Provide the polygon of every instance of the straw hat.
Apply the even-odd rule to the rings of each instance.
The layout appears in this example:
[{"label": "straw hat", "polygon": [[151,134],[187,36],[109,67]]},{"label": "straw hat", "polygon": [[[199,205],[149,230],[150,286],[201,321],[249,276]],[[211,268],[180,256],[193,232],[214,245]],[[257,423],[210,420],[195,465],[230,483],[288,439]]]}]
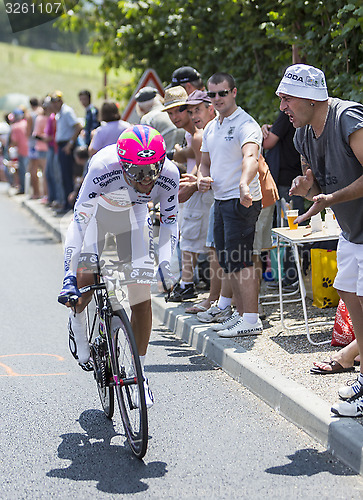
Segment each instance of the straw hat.
[{"label": "straw hat", "polygon": [[165,90],[164,101],[164,107],[163,111],[167,111],[167,110],[172,108],[181,106],[186,104],[186,102],[188,95],[185,89],[181,86],[176,86]]}]

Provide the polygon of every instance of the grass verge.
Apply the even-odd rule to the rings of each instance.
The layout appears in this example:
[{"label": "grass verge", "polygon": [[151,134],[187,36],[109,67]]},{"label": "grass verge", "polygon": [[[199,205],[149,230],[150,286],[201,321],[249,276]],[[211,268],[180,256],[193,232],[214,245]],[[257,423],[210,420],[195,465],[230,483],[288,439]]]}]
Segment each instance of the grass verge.
[{"label": "grass verge", "polygon": [[[63,92],[65,102],[74,108],[78,116],[84,116],[84,109],[78,101],[78,92],[82,89],[88,89],[92,94],[94,103],[100,106],[104,98],[104,72],[100,69],[101,61],[100,56],[85,55],[24,47],[4,43],[0,43],[0,82],[1,96],[11,92],[17,92],[40,98],[57,89]],[[132,82],[132,74],[120,68],[117,72],[113,70],[107,75],[108,84],[114,88],[120,89],[122,96],[122,87]],[[127,101],[120,101],[121,109],[126,105]]]}]

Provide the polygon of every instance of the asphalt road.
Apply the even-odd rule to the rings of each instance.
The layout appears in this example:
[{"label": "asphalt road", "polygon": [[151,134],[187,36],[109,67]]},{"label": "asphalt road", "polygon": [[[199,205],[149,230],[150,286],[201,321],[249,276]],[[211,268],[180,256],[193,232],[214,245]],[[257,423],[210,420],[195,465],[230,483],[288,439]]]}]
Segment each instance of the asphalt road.
[{"label": "asphalt road", "polygon": [[284,419],[188,346],[178,340],[162,325],[155,324],[147,360],[147,371],[156,402],[149,414],[150,439],[148,451],[143,463],[134,458],[127,445],[118,419],[111,423],[103,416],[92,375],[81,370],[68,352],[66,327],[68,312],[55,301],[62,279],[62,248],[13,200],[5,195],[4,186],[0,186],[1,269],[0,290],[0,391],[0,499],[82,499],[97,498],[185,499],[304,498],[334,499],[363,498],[363,483],[361,478],[339,462],[309,437]]}]

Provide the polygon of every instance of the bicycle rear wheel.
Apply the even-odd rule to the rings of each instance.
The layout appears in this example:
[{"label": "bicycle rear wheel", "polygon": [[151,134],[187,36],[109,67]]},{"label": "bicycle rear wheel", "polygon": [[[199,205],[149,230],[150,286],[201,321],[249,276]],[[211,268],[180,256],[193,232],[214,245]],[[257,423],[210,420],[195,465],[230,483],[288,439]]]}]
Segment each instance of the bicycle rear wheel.
[{"label": "bicycle rear wheel", "polygon": [[110,384],[112,377],[107,348],[107,342],[99,336],[91,347],[94,353],[93,359],[94,361],[94,375],[96,382],[99,396],[103,410],[108,419],[112,419],[114,412],[114,389]]},{"label": "bicycle rear wheel", "polygon": [[99,335],[99,329],[100,317],[95,311],[95,306],[90,304],[87,309],[87,325],[91,348],[91,355],[93,360],[94,376],[97,386],[99,396],[103,410],[107,418],[112,419],[114,412],[114,390],[110,383],[112,380],[112,375],[108,353],[106,338]]},{"label": "bicycle rear wheel", "polygon": [[116,369],[114,375],[116,396],[127,439],[132,450],[138,459],[142,459],[146,453],[148,441],[148,426],[147,409],[145,399],[144,382],[139,357],[131,325],[125,311],[123,309],[115,311],[111,321],[111,336],[113,344],[113,354]]}]

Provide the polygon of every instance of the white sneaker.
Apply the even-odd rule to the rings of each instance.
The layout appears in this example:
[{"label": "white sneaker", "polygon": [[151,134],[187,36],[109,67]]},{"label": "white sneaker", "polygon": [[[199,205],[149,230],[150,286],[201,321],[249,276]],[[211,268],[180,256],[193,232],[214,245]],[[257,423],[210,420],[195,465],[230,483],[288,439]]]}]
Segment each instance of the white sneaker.
[{"label": "white sneaker", "polygon": [[221,323],[218,323],[211,326],[212,330],[216,331],[220,331],[228,328],[235,325],[241,318],[241,317],[238,312],[239,311],[235,311],[230,318],[227,319]]},{"label": "white sneaker", "polygon": [[[148,379],[144,377],[144,388],[146,407],[148,408],[152,407],[154,403],[154,399],[153,394],[149,386]],[[139,391],[134,389],[133,388],[131,395],[132,401],[135,407],[139,408]]]},{"label": "white sneaker", "polygon": [[362,384],[357,379],[353,382],[348,383],[344,386],[339,388],[338,393],[341,399],[346,400],[353,397],[354,396],[360,392],[363,388]]},{"label": "white sneaker", "polygon": [[232,314],[232,310],[231,306],[227,306],[225,309],[221,309],[216,305],[212,305],[207,311],[203,312],[198,312],[197,315],[198,320],[205,323],[218,322],[220,323],[230,318]]},{"label": "white sneaker", "polygon": [[256,323],[252,324],[241,318],[236,324],[224,330],[218,331],[218,335],[225,338],[243,336],[262,334],[263,329],[262,323],[259,317]]},{"label": "white sneaker", "polygon": [[335,414],[341,416],[354,417],[358,417],[363,416],[363,387],[359,392],[352,397],[345,401],[336,403],[331,407],[331,411]]}]

